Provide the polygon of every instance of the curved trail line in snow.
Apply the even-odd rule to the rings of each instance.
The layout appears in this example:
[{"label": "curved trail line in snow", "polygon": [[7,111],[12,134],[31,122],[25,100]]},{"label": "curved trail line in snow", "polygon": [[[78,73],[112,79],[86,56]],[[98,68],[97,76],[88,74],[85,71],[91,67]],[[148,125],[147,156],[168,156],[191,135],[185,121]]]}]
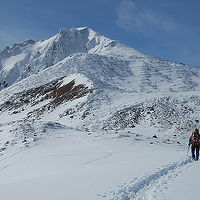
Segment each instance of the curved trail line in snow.
[{"label": "curved trail line in snow", "polygon": [[1,162],[15,156],[16,155],[21,153],[30,149],[31,147],[24,149],[20,151],[18,151],[4,158],[0,159],[0,163]]},{"label": "curved trail line in snow", "polygon": [[[91,145],[95,147],[97,147],[101,149],[102,149],[106,150],[100,154],[105,153],[104,154],[106,155],[92,159],[86,162],[84,162],[84,166],[89,167],[90,167],[90,164],[95,162],[109,158],[113,153],[107,146],[103,145],[92,144],[88,142],[87,141],[82,139],[80,137],[78,138],[80,142],[84,143],[91,146]],[[94,154],[98,154],[100,153],[91,153]]]},{"label": "curved trail line in snow", "polygon": [[[99,152],[97,153],[84,153],[80,154],[82,153],[72,154],[68,153],[62,154],[56,154],[42,155],[38,156],[23,160],[11,163],[6,165],[1,168],[0,167],[0,172],[12,166],[20,164],[31,161],[45,158],[50,158],[61,157],[65,157],[80,156],[97,155],[107,154],[99,158],[97,158],[93,160],[89,161],[83,164],[85,165],[89,165],[89,163],[94,162],[98,160],[104,159],[110,156],[111,156],[112,153],[106,152]],[[3,161],[12,157],[19,153],[23,152],[25,150],[17,152],[16,153],[9,156],[4,159],[0,160],[1,161]]]},{"label": "curved trail line in snow", "polygon": [[106,199],[113,200],[148,200],[152,199],[153,200],[157,199],[156,196],[156,192],[157,194],[160,187],[162,191],[163,184],[165,186],[166,186],[170,180],[174,178],[179,175],[181,171],[191,163],[192,163],[191,159],[187,159],[180,162],[176,162],[168,166],[144,177],[138,180],[138,178],[134,181],[125,185],[119,186],[119,189],[116,191],[114,191],[109,194],[108,195]]},{"label": "curved trail line in snow", "polygon": [[[108,158],[112,155],[112,152],[106,147],[102,145],[94,145],[94,147],[98,147],[105,150],[105,151],[100,152],[82,153],[71,153],[53,154],[39,155],[31,158],[20,160],[11,163],[11,162],[5,165],[0,168],[0,172],[3,171],[8,168],[13,166],[27,162],[36,160],[40,159],[49,158],[64,157],[83,156],[94,155],[99,156],[95,158],[83,163],[84,166],[91,167],[88,165],[94,162],[102,160]],[[0,162],[2,162],[9,159],[10,158],[14,157],[14,156],[30,149],[32,147],[30,147],[14,153],[8,156],[1,159],[0,158]],[[89,143],[83,140],[79,139],[82,143],[88,144]]]},{"label": "curved trail line in snow", "polygon": [[110,152],[104,156],[97,158],[91,160],[84,163],[84,165],[88,166],[88,168],[90,164],[94,162],[102,160],[108,158],[112,155],[112,152]]}]

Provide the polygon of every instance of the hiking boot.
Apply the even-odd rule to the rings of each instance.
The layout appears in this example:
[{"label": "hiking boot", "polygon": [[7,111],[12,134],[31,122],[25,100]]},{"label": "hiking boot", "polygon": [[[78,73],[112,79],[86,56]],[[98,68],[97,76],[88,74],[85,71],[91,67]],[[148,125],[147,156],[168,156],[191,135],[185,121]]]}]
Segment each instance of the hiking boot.
[{"label": "hiking boot", "polygon": [[193,157],[192,160],[195,161],[196,161],[196,158]]}]

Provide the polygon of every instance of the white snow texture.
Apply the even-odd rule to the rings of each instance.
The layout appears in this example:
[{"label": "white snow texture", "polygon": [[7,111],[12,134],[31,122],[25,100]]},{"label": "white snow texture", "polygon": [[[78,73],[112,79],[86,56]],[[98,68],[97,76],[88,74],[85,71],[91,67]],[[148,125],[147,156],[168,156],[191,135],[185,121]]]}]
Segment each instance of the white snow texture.
[{"label": "white snow texture", "polygon": [[112,40],[86,27],[68,29],[63,29],[56,35],[49,39],[40,41],[27,40],[20,44],[15,44],[0,52],[0,195],[2,199],[9,200],[56,200],[152,200],[174,200],[199,199],[198,178],[199,163],[191,161],[190,152],[187,146],[189,137],[193,130],[199,128],[200,114],[200,68],[164,60],[144,54],[117,41]]}]

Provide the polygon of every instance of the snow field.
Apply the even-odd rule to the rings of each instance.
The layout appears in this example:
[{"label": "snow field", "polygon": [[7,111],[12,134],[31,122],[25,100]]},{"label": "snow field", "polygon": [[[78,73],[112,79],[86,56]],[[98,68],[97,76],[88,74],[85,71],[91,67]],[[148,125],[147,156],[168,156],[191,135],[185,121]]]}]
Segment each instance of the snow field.
[{"label": "snow field", "polygon": [[[111,137],[105,138],[101,136],[86,136],[71,129],[62,130],[58,130],[50,131],[46,140],[42,143],[33,147],[22,149],[17,152],[2,155],[0,161],[1,165],[0,170],[0,191],[2,198],[9,200],[14,199],[44,199],[60,199],[72,199],[76,200],[81,199],[93,200],[108,199],[122,200],[127,199],[142,199],[145,193],[147,199],[154,198],[156,193],[152,187],[148,189],[150,185],[158,184],[159,188],[165,180],[167,187],[170,180],[170,173],[174,176],[179,175],[180,171],[184,170],[190,164],[190,160],[185,160],[185,156],[183,150],[177,151],[176,147],[172,145],[167,146],[155,145],[151,145],[145,142],[135,143],[131,143],[130,140],[122,139],[114,139]],[[176,161],[178,156],[180,161]]]}]

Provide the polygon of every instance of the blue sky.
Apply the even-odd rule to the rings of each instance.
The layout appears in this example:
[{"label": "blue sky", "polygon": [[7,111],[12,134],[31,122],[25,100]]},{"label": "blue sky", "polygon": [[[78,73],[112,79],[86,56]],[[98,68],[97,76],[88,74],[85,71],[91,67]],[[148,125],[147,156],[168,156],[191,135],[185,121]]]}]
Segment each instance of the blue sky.
[{"label": "blue sky", "polygon": [[188,0],[52,0],[8,0],[0,2],[0,50],[15,43],[19,43],[27,39],[33,39],[35,40],[46,39],[58,33],[61,28],[69,29],[73,27],[78,27],[87,26],[99,32],[112,39],[118,40],[123,43],[145,53],[165,59],[192,65],[200,66],[200,14],[199,10],[200,6],[200,0],[194,0],[190,1]]}]

